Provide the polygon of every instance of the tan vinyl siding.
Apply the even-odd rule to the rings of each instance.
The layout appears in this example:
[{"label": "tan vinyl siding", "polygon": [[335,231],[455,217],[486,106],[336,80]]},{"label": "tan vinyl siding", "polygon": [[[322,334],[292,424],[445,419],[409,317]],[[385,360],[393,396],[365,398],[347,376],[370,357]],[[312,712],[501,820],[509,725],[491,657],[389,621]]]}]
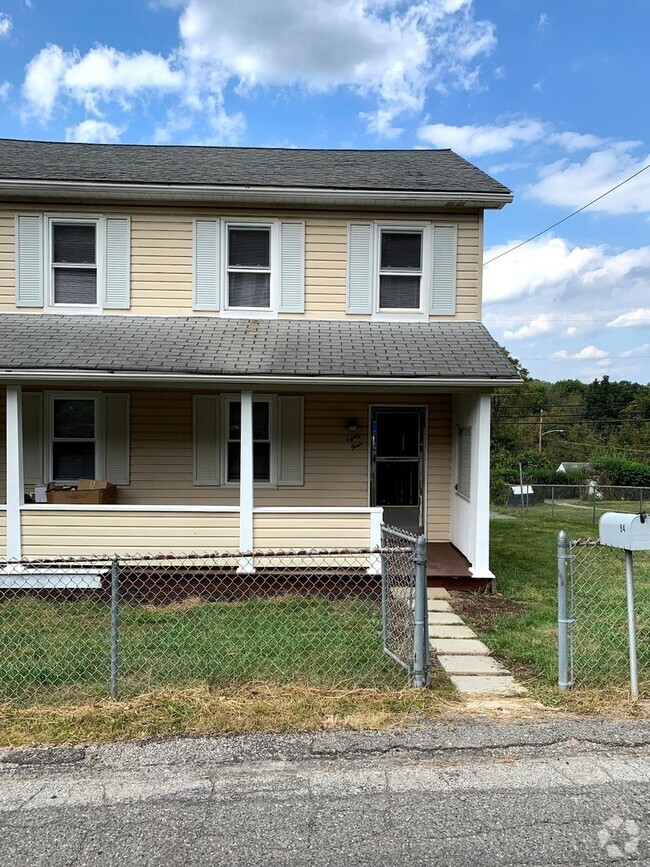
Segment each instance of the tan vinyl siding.
[{"label": "tan vinyl siding", "polygon": [[83,510],[60,510],[52,507],[45,510],[24,510],[22,516],[23,555],[37,557],[52,555],[128,554],[154,552],[222,550],[237,551],[239,518],[236,513],[192,512],[122,512],[88,508]]},{"label": "tan vinyl siding", "polygon": [[255,549],[285,549],[322,547],[326,548],[355,547],[368,547],[370,534],[370,514],[339,515],[333,514],[303,514],[255,514],[254,519],[254,529]]},{"label": "tan vinyl siding", "polygon": [[[209,210],[203,207],[139,207],[132,204],[125,206],[104,206],[91,212],[131,216],[131,306],[129,310],[112,311],[121,315],[220,315],[216,313],[195,313],[192,309],[193,219],[201,217],[244,217],[305,219],[305,313],[281,316],[334,319],[345,317],[348,223],[357,220],[396,220],[456,223],[458,227],[457,319],[475,319],[479,318],[479,285],[480,237],[478,212],[431,212],[414,214],[387,212],[336,212],[307,210],[249,211],[229,209]],[[15,311],[15,213],[44,210],[75,213],[91,213],[88,207],[41,203],[27,208],[0,206],[0,312]]]}]

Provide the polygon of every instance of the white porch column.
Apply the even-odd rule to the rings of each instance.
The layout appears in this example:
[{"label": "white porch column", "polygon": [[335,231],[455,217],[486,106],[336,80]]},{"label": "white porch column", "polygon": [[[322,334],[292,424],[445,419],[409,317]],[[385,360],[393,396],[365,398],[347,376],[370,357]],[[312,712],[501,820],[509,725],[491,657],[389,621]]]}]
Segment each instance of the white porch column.
[{"label": "white porch column", "polygon": [[[239,543],[241,551],[253,551],[253,519],[254,497],[253,446],[253,406],[252,391],[241,391],[240,469],[240,530]],[[254,571],[254,565],[252,560],[240,564],[240,569],[244,571]]]},{"label": "white porch column", "polygon": [[6,391],[6,503],[7,507],[6,518],[6,550],[8,559],[19,559],[22,553],[21,534],[21,507],[24,501],[23,470],[22,405],[22,395],[20,386],[7,386]]},{"label": "white porch column", "polygon": [[474,493],[472,505],[475,530],[475,554],[472,566],[472,573],[477,577],[494,577],[489,567],[490,505],[490,436],[491,414],[491,395],[481,394],[475,397],[474,419],[475,429],[473,440],[475,447],[475,453],[472,457],[472,488]]}]

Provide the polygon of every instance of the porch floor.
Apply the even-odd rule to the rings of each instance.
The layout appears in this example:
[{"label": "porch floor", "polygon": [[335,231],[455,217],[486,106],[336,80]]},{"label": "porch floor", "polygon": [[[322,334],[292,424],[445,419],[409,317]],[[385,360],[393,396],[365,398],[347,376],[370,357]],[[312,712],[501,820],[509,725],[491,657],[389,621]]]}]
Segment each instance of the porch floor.
[{"label": "porch floor", "polygon": [[427,542],[427,583],[429,587],[444,587],[448,589],[465,590],[484,590],[491,589],[491,580],[473,578],[470,569],[470,564],[466,557],[450,542]]}]

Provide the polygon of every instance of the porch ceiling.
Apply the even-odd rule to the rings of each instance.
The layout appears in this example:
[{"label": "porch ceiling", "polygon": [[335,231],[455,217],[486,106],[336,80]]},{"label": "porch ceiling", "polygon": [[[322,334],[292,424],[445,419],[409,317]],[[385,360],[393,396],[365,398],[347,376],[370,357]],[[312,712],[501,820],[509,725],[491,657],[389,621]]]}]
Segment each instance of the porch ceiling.
[{"label": "porch ceiling", "polygon": [[83,377],[110,373],[116,381],[133,375],[208,378],[307,382],[338,381],[342,384],[360,381],[441,385],[504,385],[519,382],[517,372],[482,323],[460,321],[427,323],[225,319],[200,317],[83,316],[0,314],[0,377],[9,380],[19,373],[79,372]]}]

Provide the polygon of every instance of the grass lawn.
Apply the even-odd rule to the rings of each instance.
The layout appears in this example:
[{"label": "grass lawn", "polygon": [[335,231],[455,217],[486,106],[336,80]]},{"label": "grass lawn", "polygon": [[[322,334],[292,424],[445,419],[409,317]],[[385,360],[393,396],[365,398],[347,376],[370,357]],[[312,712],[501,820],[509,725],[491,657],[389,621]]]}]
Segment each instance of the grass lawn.
[{"label": "grass lawn", "polygon": [[[563,528],[571,540],[598,537],[572,509],[561,510],[556,507],[554,517],[546,506],[527,511],[525,529],[516,508],[498,508],[497,513],[513,516],[511,520],[494,519],[491,524],[491,566],[497,577],[497,598],[457,596],[455,602],[464,616],[476,627],[487,644],[528,686],[533,694],[549,702],[578,708],[584,700],[587,709],[596,709],[591,703],[615,701],[625,695],[628,681],[624,578],[622,552],[606,549],[576,548],[576,618],[576,687],[562,699],[557,690],[557,581],[556,555],[557,535]],[[640,679],[648,698],[650,691],[650,556],[642,555],[636,557],[636,592]],[[594,611],[602,613],[601,621],[593,616]]]}]

